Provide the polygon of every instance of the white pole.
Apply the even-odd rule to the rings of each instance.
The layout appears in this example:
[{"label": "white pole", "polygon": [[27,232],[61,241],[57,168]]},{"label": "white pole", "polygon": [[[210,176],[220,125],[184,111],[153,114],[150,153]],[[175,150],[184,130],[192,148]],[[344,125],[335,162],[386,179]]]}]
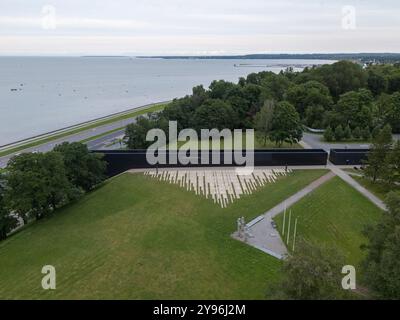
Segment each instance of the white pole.
[{"label": "white pole", "polygon": [[292,250],[294,253],[295,249],[296,233],[297,231],[297,223],[298,219],[297,217],[295,221],[294,232],[293,246]]},{"label": "white pole", "polygon": [[288,228],[287,239],[287,245],[289,244],[290,236],[290,229],[291,217],[291,213],[292,213],[290,209],[289,214]]},{"label": "white pole", "polygon": [[285,228],[286,214],[286,203],[285,201],[285,207],[284,212],[283,223],[282,234],[284,237],[285,233]]}]

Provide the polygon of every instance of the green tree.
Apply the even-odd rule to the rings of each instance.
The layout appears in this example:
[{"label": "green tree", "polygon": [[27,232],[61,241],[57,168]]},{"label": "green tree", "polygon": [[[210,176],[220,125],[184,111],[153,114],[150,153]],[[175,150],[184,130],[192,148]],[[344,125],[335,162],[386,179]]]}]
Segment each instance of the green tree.
[{"label": "green tree", "polygon": [[325,300],[342,299],[347,297],[348,293],[342,289],[341,282],[343,276],[341,272],[345,262],[343,257],[336,249],[324,246],[319,246],[300,241],[295,253],[287,258],[283,263],[281,279],[270,288],[267,294],[268,298],[283,299],[306,300]]},{"label": "green tree", "polygon": [[371,139],[371,133],[369,129],[370,128],[365,128],[361,130],[361,138],[366,141],[372,140]]},{"label": "green tree", "polygon": [[340,125],[336,127],[334,135],[335,135],[336,142],[337,141],[342,141],[344,138],[344,131],[342,125]]},{"label": "green tree", "polygon": [[231,129],[235,129],[238,122],[238,118],[231,105],[226,102],[218,99],[212,100],[211,99],[206,101],[203,105],[196,109],[194,116],[194,126],[197,130],[206,129],[210,129],[215,128],[221,130],[226,128]]},{"label": "green tree", "polygon": [[332,142],[333,141],[335,136],[334,137],[334,133],[331,127],[329,125],[328,127],[324,132],[324,137],[325,141],[330,142]]},{"label": "green tree", "polygon": [[311,106],[307,107],[305,114],[305,121],[306,125],[312,128],[318,129],[323,128],[323,124],[325,115],[325,111],[324,107],[317,105],[313,106]]},{"label": "green tree", "polygon": [[13,157],[8,164],[7,169],[7,179],[6,200],[9,208],[13,211],[18,214],[27,222],[28,218],[33,216],[37,219],[41,219],[52,212],[57,208],[66,204],[71,200],[76,199],[80,194],[76,188],[68,180],[62,155],[58,152],[49,152],[44,154],[40,153],[26,153]]},{"label": "green tree", "polygon": [[393,149],[388,153],[385,164],[385,170],[386,174],[385,181],[389,183],[390,184],[400,184],[400,141],[396,141],[394,145]]},{"label": "green tree", "polygon": [[367,251],[366,257],[362,264],[364,278],[366,282],[376,293],[380,298],[387,299],[400,299],[400,208],[400,193],[390,192],[385,200],[389,211],[383,215],[379,223],[368,227],[364,232],[364,234],[368,240],[368,244],[362,247]]},{"label": "green tree", "polygon": [[86,145],[81,143],[71,143],[65,142],[54,147],[54,151],[60,152],[63,157],[68,179],[73,185],[86,191],[90,190],[100,183],[105,180],[106,163],[102,160],[102,156],[99,154],[90,153]]},{"label": "green tree", "polygon": [[367,161],[365,162],[366,166],[364,172],[365,176],[371,179],[375,182],[379,178],[384,178],[386,170],[387,169],[385,165],[387,157],[391,149],[392,143],[392,136],[391,127],[387,124],[381,131],[377,137],[373,141],[373,143],[369,152]]},{"label": "green tree", "polygon": [[360,139],[362,135],[360,127],[356,127],[353,131],[352,134],[355,139]]},{"label": "green tree", "polygon": [[5,199],[5,178],[1,176],[3,175],[0,173],[0,240],[4,240],[7,236],[7,234],[15,228],[17,227],[18,223],[17,216],[9,213],[11,212],[7,209]]},{"label": "green tree", "polygon": [[345,128],[343,134],[344,132],[344,139],[348,140],[351,139],[352,135],[352,132],[349,125],[348,124]]},{"label": "green tree", "polygon": [[312,71],[312,73],[324,83],[329,89],[332,96],[336,99],[342,94],[351,91],[357,90],[361,88],[365,88],[367,85],[367,80],[368,76],[366,71],[358,64],[348,61],[340,61],[331,65],[324,65]]},{"label": "green tree", "polygon": [[136,123],[131,123],[126,127],[124,139],[129,149],[145,149],[150,146],[154,142],[146,141],[146,136],[149,130],[153,129],[155,126],[155,122],[143,116],[137,118]]},{"label": "green tree", "polygon": [[381,111],[384,123],[391,125],[393,132],[400,133],[400,92],[397,92],[392,95],[381,98],[378,103],[380,111]]},{"label": "green tree", "polygon": [[301,123],[299,115],[293,105],[287,102],[280,102],[275,106],[272,120],[272,124],[269,135],[270,140],[275,142],[280,147],[284,141],[291,144],[296,143],[301,140],[303,132],[303,126]]},{"label": "green tree", "polygon": [[321,83],[317,81],[309,81],[305,83],[293,86],[287,90],[287,97],[288,101],[292,103],[296,108],[300,115],[305,115],[307,108],[319,106],[318,107],[323,109],[323,111],[331,109],[333,101],[328,88]]},{"label": "green tree", "polygon": [[255,126],[256,132],[260,134],[264,139],[264,145],[266,145],[267,139],[272,127],[272,121],[274,112],[275,104],[273,100],[267,100],[264,104],[260,111],[256,114],[255,119]]},{"label": "green tree", "polygon": [[339,115],[341,124],[349,124],[352,129],[358,126],[363,128],[372,126],[374,118],[374,115],[376,111],[373,102],[373,96],[368,90],[362,89],[361,90],[348,92],[342,95],[339,100],[335,108],[335,112]]},{"label": "green tree", "polygon": [[374,69],[370,68],[368,72],[368,87],[371,92],[376,96],[380,95],[382,93],[387,91],[388,85],[388,80],[386,76],[379,70]]}]

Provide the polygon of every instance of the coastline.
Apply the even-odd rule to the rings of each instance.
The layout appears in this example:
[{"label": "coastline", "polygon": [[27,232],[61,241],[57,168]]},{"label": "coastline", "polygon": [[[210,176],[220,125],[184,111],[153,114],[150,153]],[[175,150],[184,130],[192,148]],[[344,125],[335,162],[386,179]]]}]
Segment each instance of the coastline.
[{"label": "coastline", "polygon": [[169,103],[171,100],[167,101],[161,101],[129,109],[80,123],[31,137],[0,146],[0,157],[32,147],[47,143],[57,139],[70,136],[86,130],[94,129],[101,126],[109,124],[125,119],[141,115],[149,112],[161,110],[165,104]]}]

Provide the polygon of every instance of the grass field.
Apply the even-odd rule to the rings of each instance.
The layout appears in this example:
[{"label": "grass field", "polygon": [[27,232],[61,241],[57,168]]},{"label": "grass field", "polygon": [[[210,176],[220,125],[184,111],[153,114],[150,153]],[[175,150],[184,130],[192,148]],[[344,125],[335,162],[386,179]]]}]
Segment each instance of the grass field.
[{"label": "grass field", "polygon": [[[189,139],[185,141],[178,141],[177,143],[178,149],[184,145],[193,149],[207,149],[216,150],[223,149],[227,144],[227,149],[230,150],[234,149],[233,139],[228,139],[225,141],[224,139],[216,140],[217,141],[211,140],[207,142],[203,140],[191,141]],[[301,145],[297,143],[291,144],[285,142],[279,147],[272,141],[268,140],[264,141],[264,139],[255,134],[254,141],[254,149],[277,149],[281,148],[296,149],[302,149]],[[244,135],[242,138],[242,145],[238,149],[245,148],[246,144],[246,139]]]},{"label": "grass field", "polygon": [[[368,224],[373,224],[381,217],[382,211],[369,201],[361,194],[339,178],[334,177],[290,208],[292,211],[292,218],[291,231],[293,235],[295,218],[298,217],[297,234],[297,240],[304,239],[313,243],[330,245],[339,249],[345,257],[347,263],[356,266],[363,257],[363,253],[359,248],[366,240],[362,234],[363,228]],[[283,213],[274,218],[278,226],[278,230],[281,232],[283,224]],[[291,240],[289,248],[293,248]],[[288,219],[288,210],[286,217]]]},{"label": "grass field", "polygon": [[391,191],[400,191],[400,186],[390,186],[386,184],[382,183],[374,183],[370,180],[363,177],[353,176],[352,176],[355,180],[382,200],[385,200],[387,194]]},{"label": "grass field", "polygon": [[[300,170],[280,179],[274,184],[269,184],[253,194],[237,201],[224,210],[210,200],[184,190],[177,186],[155,180],[141,174],[124,174],[109,181],[102,187],[61,211],[51,218],[38,222],[0,243],[0,299],[61,299],[116,298],[131,299],[263,299],[268,283],[279,275],[280,261],[258,250],[232,239],[230,235],[236,228],[236,219],[240,216],[254,218],[326,173],[326,170]],[[53,291],[41,290],[41,267],[49,264],[55,266],[57,273],[57,289]]]}]

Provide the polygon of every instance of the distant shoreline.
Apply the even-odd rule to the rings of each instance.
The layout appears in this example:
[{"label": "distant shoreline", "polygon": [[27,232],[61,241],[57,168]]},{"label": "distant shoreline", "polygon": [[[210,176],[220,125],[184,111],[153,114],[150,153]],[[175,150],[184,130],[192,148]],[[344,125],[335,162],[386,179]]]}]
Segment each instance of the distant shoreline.
[{"label": "distant shoreline", "polygon": [[241,60],[246,59],[250,60],[254,59],[263,60],[330,60],[357,60],[365,62],[370,61],[400,61],[400,53],[312,53],[310,54],[259,54],[237,55],[181,55],[183,56],[178,55],[142,56],[136,56],[136,58],[176,59],[222,59]]}]

